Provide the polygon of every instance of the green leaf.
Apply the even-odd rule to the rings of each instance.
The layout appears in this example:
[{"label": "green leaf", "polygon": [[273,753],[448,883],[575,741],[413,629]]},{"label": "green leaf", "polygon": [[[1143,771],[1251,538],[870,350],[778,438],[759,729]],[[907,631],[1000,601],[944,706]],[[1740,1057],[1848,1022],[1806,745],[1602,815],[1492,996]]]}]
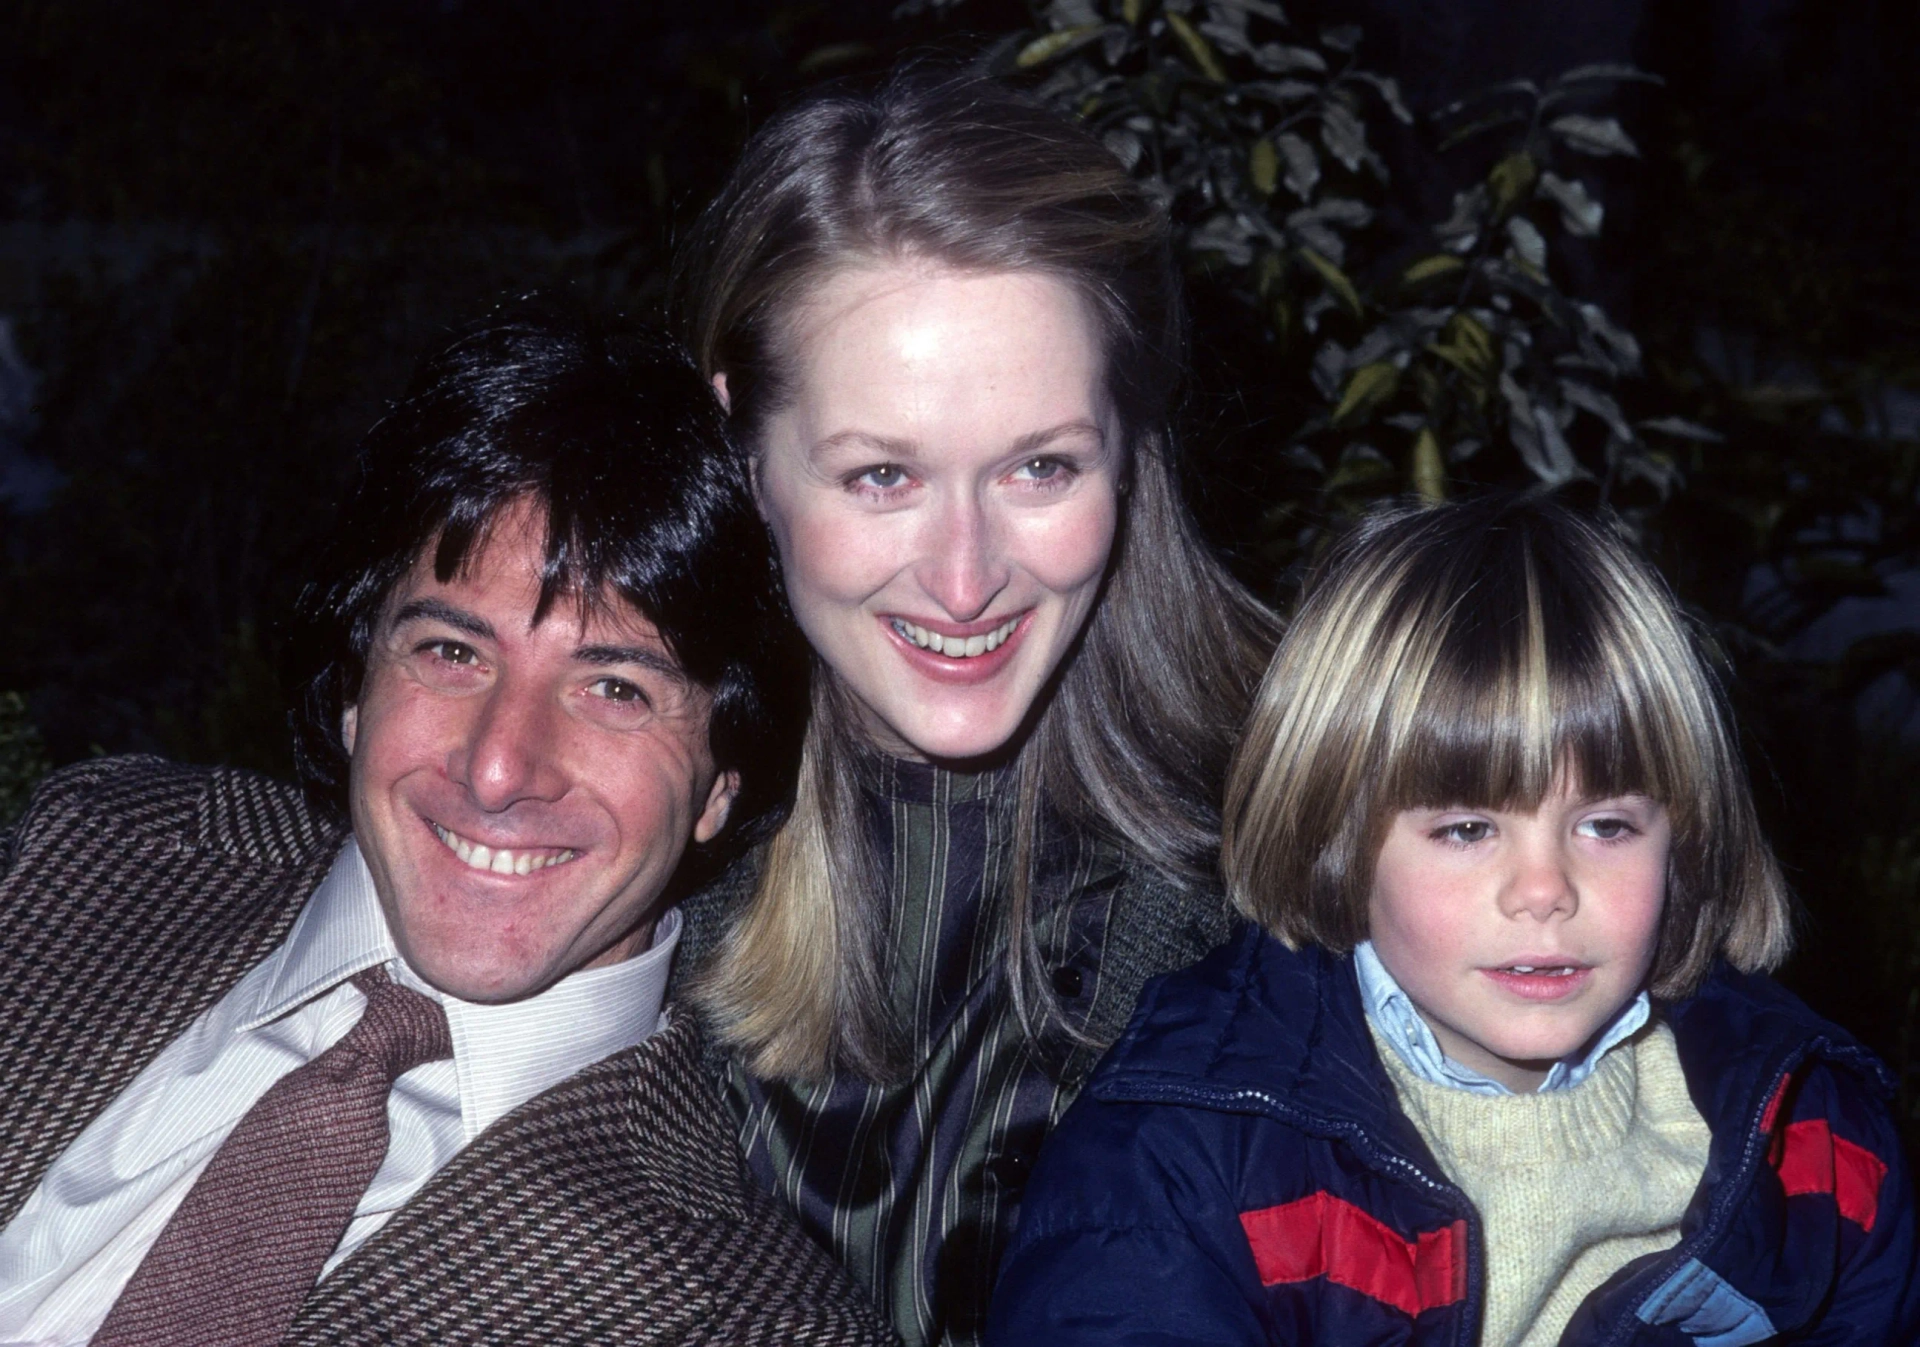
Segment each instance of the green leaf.
[{"label": "green leaf", "polygon": [[1538,191],[1559,205],[1563,225],[1570,234],[1580,237],[1593,237],[1600,233],[1604,217],[1604,205],[1590,195],[1582,182],[1562,178],[1551,172],[1541,174]]},{"label": "green leaf", "polygon": [[1414,263],[1403,272],[1402,281],[1408,285],[1416,285],[1460,271],[1466,266],[1465,262],[1457,256],[1442,253],[1425,257]]},{"label": "green leaf", "polygon": [[1095,36],[1101,31],[1102,24],[1087,24],[1047,34],[1029,43],[1020,51],[1015,60],[1016,67],[1024,69],[1033,67],[1054,59]]},{"label": "green leaf", "polygon": [[1523,150],[1509,155],[1499,161],[1489,173],[1487,179],[1496,212],[1504,213],[1523,200],[1531,193],[1537,176],[1537,165],[1531,156]]},{"label": "green leaf", "polygon": [[1640,421],[1638,429],[1703,443],[1722,443],[1726,440],[1724,435],[1708,427],[1677,416],[1670,416]]},{"label": "green leaf", "polygon": [[1169,11],[1165,16],[1167,23],[1193,62],[1210,81],[1219,84],[1227,83],[1228,76],[1212,47],[1187,19]]},{"label": "green leaf", "polygon": [[1291,132],[1282,132],[1273,140],[1286,163],[1285,182],[1290,191],[1303,200],[1307,200],[1320,179],[1321,173],[1318,155],[1305,140]]},{"label": "green leaf", "polygon": [[1312,248],[1302,248],[1298,249],[1298,255],[1319,275],[1333,293],[1344,302],[1355,316],[1363,315],[1364,306],[1358,293],[1351,281],[1340,268]]},{"label": "green leaf", "polygon": [[1413,488],[1423,501],[1439,503],[1447,499],[1445,466],[1438,440],[1431,428],[1422,428],[1416,438],[1413,451],[1410,475]]},{"label": "green leaf", "polygon": [[1378,361],[1362,366],[1353,373],[1331,418],[1334,425],[1348,422],[1377,407],[1396,391],[1400,378],[1400,369],[1391,361]]},{"label": "green leaf", "polygon": [[1638,158],[1638,148],[1616,119],[1570,114],[1551,121],[1548,129],[1559,137],[1572,149],[1595,156],[1625,155]]},{"label": "green leaf", "polygon": [[1486,327],[1469,314],[1463,312],[1455,314],[1443,331],[1443,336],[1453,344],[1468,352],[1473,362],[1483,369],[1491,369],[1495,363],[1495,349],[1491,334]]},{"label": "green leaf", "polygon": [[1279,154],[1273,142],[1263,136],[1253,144],[1249,154],[1249,174],[1254,190],[1262,197],[1271,196],[1278,185],[1279,175]]}]

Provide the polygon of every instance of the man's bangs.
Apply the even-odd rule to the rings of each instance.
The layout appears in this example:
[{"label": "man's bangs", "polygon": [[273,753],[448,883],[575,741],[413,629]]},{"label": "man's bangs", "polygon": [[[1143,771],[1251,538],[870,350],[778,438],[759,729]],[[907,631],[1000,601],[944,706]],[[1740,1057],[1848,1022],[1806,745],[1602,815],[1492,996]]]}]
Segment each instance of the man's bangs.
[{"label": "man's bangs", "polygon": [[541,582],[532,620],[541,624],[559,604],[574,608],[582,620],[604,612],[615,595],[653,624],[676,661],[681,658],[672,624],[659,621],[665,583],[676,572],[675,557],[663,555],[660,533],[676,534],[653,521],[609,519],[594,501],[554,501],[547,490],[529,486],[452,501],[432,547],[435,578],[446,584],[467,569],[487,545],[494,528],[517,504],[526,503],[537,513],[543,530]]}]

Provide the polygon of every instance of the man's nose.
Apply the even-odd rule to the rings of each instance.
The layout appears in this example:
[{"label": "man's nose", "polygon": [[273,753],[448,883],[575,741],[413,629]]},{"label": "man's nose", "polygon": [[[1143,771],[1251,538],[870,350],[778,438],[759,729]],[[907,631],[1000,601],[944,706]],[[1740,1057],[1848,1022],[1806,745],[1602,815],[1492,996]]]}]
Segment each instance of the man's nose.
[{"label": "man's nose", "polygon": [[1542,920],[1573,915],[1578,909],[1578,889],[1572,869],[1560,848],[1544,842],[1519,849],[1515,867],[1502,894],[1502,910],[1509,916],[1527,916]]},{"label": "man's nose", "polygon": [[922,542],[922,561],[918,569],[920,584],[953,621],[964,622],[980,617],[1010,579],[999,531],[987,505],[970,491],[957,492],[930,515]]},{"label": "man's nose", "polygon": [[541,689],[519,686],[504,678],[479,700],[450,770],[454,780],[465,787],[477,806],[486,812],[501,812],[524,800],[555,800],[565,793],[566,782],[558,760],[561,736],[560,710]]}]

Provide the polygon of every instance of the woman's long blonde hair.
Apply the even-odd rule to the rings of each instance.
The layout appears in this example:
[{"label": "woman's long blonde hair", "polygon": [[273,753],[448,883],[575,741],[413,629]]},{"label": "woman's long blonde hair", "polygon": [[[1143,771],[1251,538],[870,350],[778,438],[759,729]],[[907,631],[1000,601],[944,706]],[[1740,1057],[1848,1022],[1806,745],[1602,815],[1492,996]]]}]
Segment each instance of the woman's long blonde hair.
[{"label": "woman's long blonde hair", "polygon": [[[844,267],[917,259],[978,271],[1037,271],[1065,281],[1088,301],[1105,342],[1108,388],[1129,443],[1122,520],[1100,600],[1082,635],[1005,754],[1018,784],[1005,970],[1013,1003],[1030,1033],[1061,1023],[1045,992],[1031,876],[1043,821],[1105,835],[1200,900],[1217,876],[1218,792],[1236,731],[1277,631],[1272,616],[1213,559],[1181,501],[1166,416],[1184,359],[1184,318],[1162,205],[1096,140],[1013,91],[977,77],[907,70],[871,96],[819,95],[781,114],[760,132],[684,247],[679,289],[696,357],[707,374],[725,374],[734,424],[749,455],[790,394],[785,332],[793,312],[829,274]],[[794,809],[767,849],[757,888],[695,992],[720,1037],[760,1076],[809,1080],[838,1069],[886,1080],[905,1067],[884,964],[889,895],[870,845],[858,774],[862,733],[832,673],[815,658],[813,709]]]}]

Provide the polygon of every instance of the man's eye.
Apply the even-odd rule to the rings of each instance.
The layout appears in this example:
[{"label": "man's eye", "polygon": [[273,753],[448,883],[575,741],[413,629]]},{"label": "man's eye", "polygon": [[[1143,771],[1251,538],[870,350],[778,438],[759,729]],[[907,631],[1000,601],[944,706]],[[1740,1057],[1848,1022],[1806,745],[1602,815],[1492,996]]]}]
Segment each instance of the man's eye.
[{"label": "man's eye", "polygon": [[854,480],[856,484],[885,490],[900,486],[907,480],[907,474],[900,465],[888,463],[867,468],[858,474]]},{"label": "man's eye", "polygon": [[436,640],[424,644],[421,648],[448,663],[467,665],[477,664],[479,660],[478,653],[472,647],[460,642],[449,640]]},{"label": "man's eye", "polygon": [[612,702],[648,706],[650,702],[644,691],[634,683],[623,679],[606,677],[594,681],[589,687],[590,694]]}]

